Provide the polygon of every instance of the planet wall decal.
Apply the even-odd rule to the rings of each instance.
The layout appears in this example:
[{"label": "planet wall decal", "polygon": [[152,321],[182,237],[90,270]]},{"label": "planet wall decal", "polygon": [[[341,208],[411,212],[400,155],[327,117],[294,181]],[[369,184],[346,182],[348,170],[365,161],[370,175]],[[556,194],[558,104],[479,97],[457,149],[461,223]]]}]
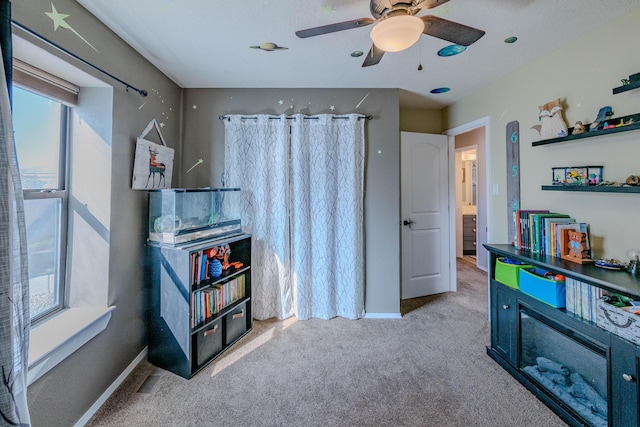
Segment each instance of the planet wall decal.
[{"label": "planet wall decal", "polygon": [[265,51],[285,50],[289,48],[278,46],[277,44],[270,42],[266,42],[256,46],[251,46],[251,48],[255,49],[259,49]]}]

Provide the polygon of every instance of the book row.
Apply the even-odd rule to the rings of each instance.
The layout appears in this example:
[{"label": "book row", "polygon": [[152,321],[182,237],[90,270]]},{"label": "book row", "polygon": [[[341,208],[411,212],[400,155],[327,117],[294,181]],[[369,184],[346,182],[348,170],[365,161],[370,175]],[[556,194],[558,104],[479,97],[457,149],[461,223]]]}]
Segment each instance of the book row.
[{"label": "book row", "polygon": [[223,284],[217,284],[213,286],[193,293],[191,300],[191,327],[193,328],[202,323],[219,312],[225,307],[245,297],[245,275],[243,274]]},{"label": "book row", "polygon": [[588,235],[588,224],[583,222],[578,222],[568,214],[554,213],[547,210],[516,210],[514,218],[514,223],[517,240],[514,242],[517,249],[526,250],[536,254],[558,257],[562,256],[561,250],[563,246],[563,234],[562,230],[569,229],[584,233],[586,237],[584,244],[587,251],[590,251]]},{"label": "book row", "polygon": [[567,277],[565,282],[566,288],[566,310],[587,321],[596,323],[598,300],[603,297],[604,292],[602,289],[574,279]]}]

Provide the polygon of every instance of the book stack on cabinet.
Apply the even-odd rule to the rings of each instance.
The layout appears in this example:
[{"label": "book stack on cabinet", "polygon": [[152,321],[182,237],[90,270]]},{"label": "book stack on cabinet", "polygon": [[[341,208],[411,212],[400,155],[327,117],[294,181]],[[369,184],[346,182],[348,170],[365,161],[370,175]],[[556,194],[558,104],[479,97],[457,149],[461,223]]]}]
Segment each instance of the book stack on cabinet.
[{"label": "book stack on cabinet", "polygon": [[151,285],[149,315],[149,345],[148,358],[151,363],[185,378],[190,378],[221,354],[252,329],[251,303],[251,236],[247,234],[240,235],[202,241],[176,246],[150,245]]},{"label": "book stack on cabinet", "polygon": [[585,234],[586,238],[585,240],[586,250],[590,252],[590,246],[588,236],[588,224],[584,222],[578,222],[568,214],[551,212],[547,210],[517,210],[515,217],[515,227],[517,234],[516,249],[529,251],[533,254],[545,255],[560,258],[561,256],[562,240],[563,235],[562,230],[567,229],[574,230]]}]

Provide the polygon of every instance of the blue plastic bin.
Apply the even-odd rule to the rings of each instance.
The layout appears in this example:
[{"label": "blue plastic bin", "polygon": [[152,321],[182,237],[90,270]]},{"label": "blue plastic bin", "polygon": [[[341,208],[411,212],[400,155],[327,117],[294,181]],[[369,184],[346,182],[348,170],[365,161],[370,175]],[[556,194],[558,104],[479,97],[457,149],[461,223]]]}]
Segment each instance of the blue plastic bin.
[{"label": "blue plastic bin", "polygon": [[519,271],[520,276],[519,281],[520,291],[552,306],[558,308],[564,308],[566,305],[566,286],[565,281],[559,281],[548,279],[543,277],[546,270],[535,268],[524,268]]}]

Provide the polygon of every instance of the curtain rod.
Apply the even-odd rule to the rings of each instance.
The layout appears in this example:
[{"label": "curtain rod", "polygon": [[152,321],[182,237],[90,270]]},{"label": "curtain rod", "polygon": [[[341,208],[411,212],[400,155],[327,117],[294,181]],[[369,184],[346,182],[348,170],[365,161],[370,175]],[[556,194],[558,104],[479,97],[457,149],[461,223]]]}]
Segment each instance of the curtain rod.
[{"label": "curtain rod", "polygon": [[[359,121],[361,119],[372,120],[374,116],[370,115],[362,116],[358,117]],[[254,116],[244,116],[240,118],[243,120],[251,119],[255,120],[258,117]],[[220,115],[218,120],[230,120],[230,117],[225,115]],[[303,120],[318,120],[318,117],[304,117]],[[331,119],[348,119],[348,117],[344,116],[336,116]],[[269,117],[269,120],[275,120],[280,119],[279,115],[278,117]],[[290,119],[295,120],[295,116],[286,116],[286,119]]]},{"label": "curtain rod", "polygon": [[37,33],[21,24],[13,20],[10,22],[15,26],[21,29],[35,37],[41,41],[56,49],[104,74],[117,81],[125,86],[126,92],[130,88],[139,93],[142,97],[146,97],[148,94],[147,90],[139,89],[131,85],[89,62],[64,48]]}]

